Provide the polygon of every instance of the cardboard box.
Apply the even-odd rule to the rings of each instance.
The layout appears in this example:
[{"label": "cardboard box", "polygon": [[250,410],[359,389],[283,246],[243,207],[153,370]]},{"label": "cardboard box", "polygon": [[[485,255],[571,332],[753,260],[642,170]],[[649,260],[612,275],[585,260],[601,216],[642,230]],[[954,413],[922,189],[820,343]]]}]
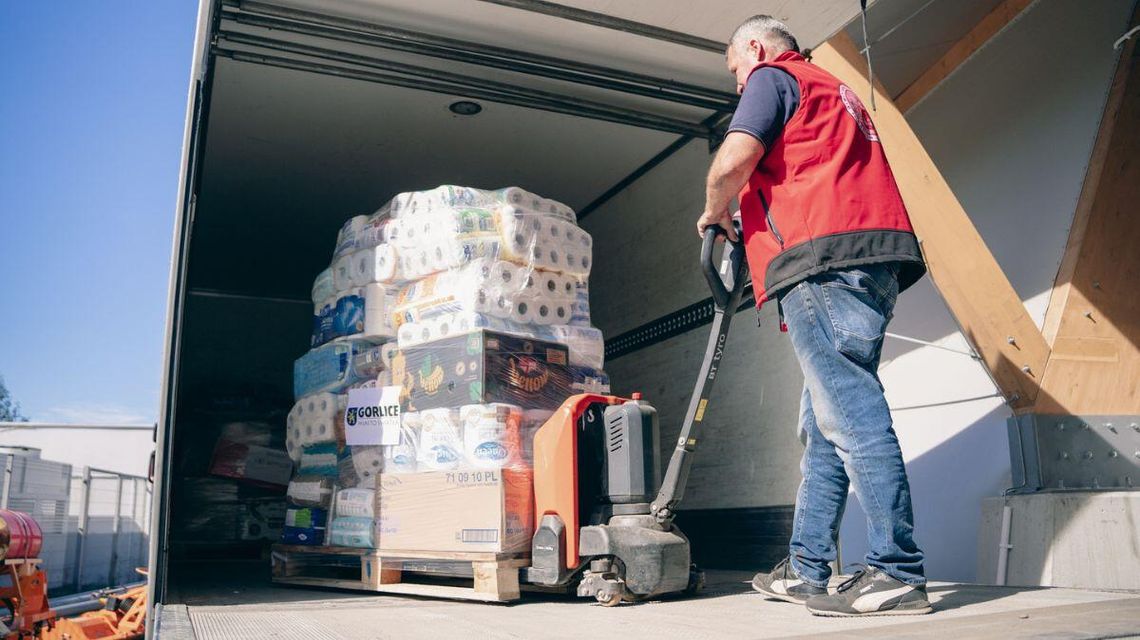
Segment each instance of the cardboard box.
[{"label": "cardboard box", "polygon": [[414,411],[436,408],[460,407],[467,404],[508,403],[531,409],[556,410],[567,397],[574,394],[567,347],[561,344],[483,330],[425,343],[402,350],[395,357],[392,364],[393,384],[402,384],[406,411]]},{"label": "cardboard box", "polygon": [[444,471],[403,474],[382,474],[378,477],[375,509],[377,547],[383,551],[484,552],[514,553],[530,551],[534,525],[533,500],[533,472],[529,470],[502,469],[498,470]]}]

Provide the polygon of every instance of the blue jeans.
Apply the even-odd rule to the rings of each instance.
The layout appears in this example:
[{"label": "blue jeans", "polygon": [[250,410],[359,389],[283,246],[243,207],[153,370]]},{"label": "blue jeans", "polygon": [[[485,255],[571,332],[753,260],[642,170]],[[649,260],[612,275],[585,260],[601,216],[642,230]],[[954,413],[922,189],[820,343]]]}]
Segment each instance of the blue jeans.
[{"label": "blue jeans", "polygon": [[913,539],[913,518],[909,486],[899,445],[877,370],[880,360],[884,332],[892,314],[898,292],[897,267],[889,263],[822,273],[802,281],[780,297],[788,332],[805,377],[799,425],[805,449],[801,463],[802,481],[798,491],[790,550],[791,564],[801,579],[814,586],[825,586],[831,573],[829,563],[836,559],[836,543],[849,489],[852,485],[867,518],[869,552],[865,562],[910,585],[924,584],[923,554]]}]

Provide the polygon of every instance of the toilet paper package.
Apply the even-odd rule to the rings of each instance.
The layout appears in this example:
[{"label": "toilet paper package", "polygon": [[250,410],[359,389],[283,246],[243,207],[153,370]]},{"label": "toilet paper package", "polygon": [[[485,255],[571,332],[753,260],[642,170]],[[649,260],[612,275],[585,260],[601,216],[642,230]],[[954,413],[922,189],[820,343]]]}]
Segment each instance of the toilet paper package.
[{"label": "toilet paper package", "polygon": [[420,429],[419,445],[417,449],[417,468],[436,471],[457,469],[462,461],[463,439],[458,409],[444,408],[424,410],[419,413]]},{"label": "toilet paper package", "polygon": [[337,546],[345,546],[363,548],[375,548],[373,533],[374,524],[372,517],[335,517],[329,528],[328,540],[330,545]]},{"label": "toilet paper package", "polygon": [[362,486],[362,481],[355,468],[351,451],[352,447],[342,446],[338,452],[337,461],[337,486],[341,488],[355,488]]},{"label": "toilet paper package", "polygon": [[553,216],[572,222],[577,220],[573,210],[565,204],[536,195],[516,186],[508,187],[495,190],[486,190],[453,185],[443,185],[427,191],[400,193],[385,206],[392,217],[397,218],[412,217],[443,208],[465,208],[469,207],[496,208],[505,205],[511,205],[537,215]]},{"label": "toilet paper package", "polygon": [[334,256],[341,256],[354,250],[357,245],[357,237],[365,228],[368,223],[370,217],[363,215],[357,215],[345,221],[338,233],[337,238],[337,242],[334,252]]},{"label": "toilet paper package", "polygon": [[371,520],[374,516],[374,489],[364,488],[349,488],[339,490],[336,495],[335,507],[334,512],[337,517],[361,517]]},{"label": "toilet paper package", "polygon": [[376,477],[380,474],[384,466],[384,456],[382,446],[353,446],[349,447],[354,468],[359,479],[358,486],[369,487],[374,486]]},{"label": "toilet paper package", "polygon": [[411,473],[417,471],[417,462],[422,422],[419,412],[404,412],[401,417],[401,430],[399,444],[383,447],[383,472],[392,474]]},{"label": "toilet paper package", "polygon": [[463,445],[464,461],[468,466],[478,469],[493,469],[525,466],[523,461],[522,426],[523,413],[522,408],[515,405],[493,403],[484,405],[479,404],[465,405],[459,409],[459,415],[463,430]]},{"label": "toilet paper package", "polygon": [[396,333],[391,323],[391,312],[396,293],[395,288],[379,283],[370,283],[362,287],[351,288],[343,292],[334,305],[323,307],[314,319],[311,347],[318,347],[340,337],[355,337],[378,341],[389,338],[395,337]]},{"label": "toilet paper package", "polygon": [[311,291],[311,298],[314,305],[319,306],[326,304],[329,300],[335,296],[336,288],[334,284],[333,272],[331,267],[320,272],[314,281]]},{"label": "toilet paper package", "polygon": [[[307,395],[297,401],[287,417],[287,425],[289,429],[287,436],[287,447],[291,435],[295,445],[303,448],[321,443],[336,443],[336,424],[338,405],[336,394],[328,392]],[[297,461],[302,454],[298,453]]]},{"label": "toilet paper package", "polygon": [[385,242],[385,229],[391,220],[387,209],[382,209],[368,217],[362,228],[356,231],[354,242],[354,248],[357,250],[373,248]]},{"label": "toilet paper package", "polygon": [[310,351],[295,361],[293,375],[294,396],[299,398],[315,393],[340,391],[352,384],[370,377],[375,377],[382,369],[381,348],[372,341],[360,339],[351,339],[329,343]]},{"label": "toilet paper package", "polygon": [[552,340],[565,345],[569,348],[569,362],[571,366],[584,367],[596,369],[602,369],[604,365],[605,345],[602,333],[599,329],[589,326],[551,325],[549,329]]}]

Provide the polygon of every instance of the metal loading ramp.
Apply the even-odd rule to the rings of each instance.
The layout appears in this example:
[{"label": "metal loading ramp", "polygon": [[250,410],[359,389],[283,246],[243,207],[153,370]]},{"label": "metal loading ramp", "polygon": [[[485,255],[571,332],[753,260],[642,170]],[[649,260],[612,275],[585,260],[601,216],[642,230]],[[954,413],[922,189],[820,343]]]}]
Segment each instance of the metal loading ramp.
[{"label": "metal loading ramp", "polygon": [[928,616],[845,619],[813,617],[800,606],[766,600],[747,585],[752,574],[738,571],[710,571],[708,587],[701,597],[606,608],[567,598],[528,593],[520,604],[494,605],[391,596],[365,596],[344,592],[273,588],[262,583],[211,591],[204,582],[201,589],[185,586],[179,600],[189,604],[167,607],[160,612],[159,640],[221,640],[310,637],[332,640],[359,640],[381,638],[540,638],[565,639],[606,635],[628,639],[842,637],[948,638],[1105,638],[1140,637],[1140,593],[1043,588],[1000,587],[934,582],[928,588],[936,612]]}]

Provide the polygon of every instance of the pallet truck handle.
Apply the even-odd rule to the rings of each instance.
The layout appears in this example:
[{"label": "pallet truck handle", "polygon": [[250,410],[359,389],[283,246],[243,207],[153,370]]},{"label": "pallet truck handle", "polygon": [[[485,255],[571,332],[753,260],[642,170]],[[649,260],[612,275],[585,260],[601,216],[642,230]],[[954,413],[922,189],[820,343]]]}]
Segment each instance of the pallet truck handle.
[{"label": "pallet truck handle", "polygon": [[[727,245],[718,268],[713,256],[717,234],[724,234],[725,230],[716,225],[705,228],[701,253],[701,266],[712,292],[714,311],[709,340],[687,412],[657,495],[649,509],[659,526],[668,527],[675,516],[676,508],[683,496],[697,443],[698,428],[704,417],[711,392],[724,353],[729,327],[745,290],[747,267],[743,243],[726,240]],[[740,234],[739,222],[735,222],[738,238]]]},{"label": "pallet truck handle", "polygon": [[[711,225],[705,228],[700,258],[701,267],[711,290],[714,304],[717,309],[724,310],[729,306],[732,295],[738,290],[742,291],[744,286],[744,278],[739,277],[742,254],[740,243],[733,243],[727,239],[726,231],[718,225]],[[733,245],[728,251],[728,255],[719,270],[714,257],[714,250],[716,246],[716,239],[717,235],[724,235],[727,242]],[[741,232],[739,223],[734,221],[738,237]],[[726,286],[725,278],[730,279]],[[728,271],[722,274],[722,270]]]}]

